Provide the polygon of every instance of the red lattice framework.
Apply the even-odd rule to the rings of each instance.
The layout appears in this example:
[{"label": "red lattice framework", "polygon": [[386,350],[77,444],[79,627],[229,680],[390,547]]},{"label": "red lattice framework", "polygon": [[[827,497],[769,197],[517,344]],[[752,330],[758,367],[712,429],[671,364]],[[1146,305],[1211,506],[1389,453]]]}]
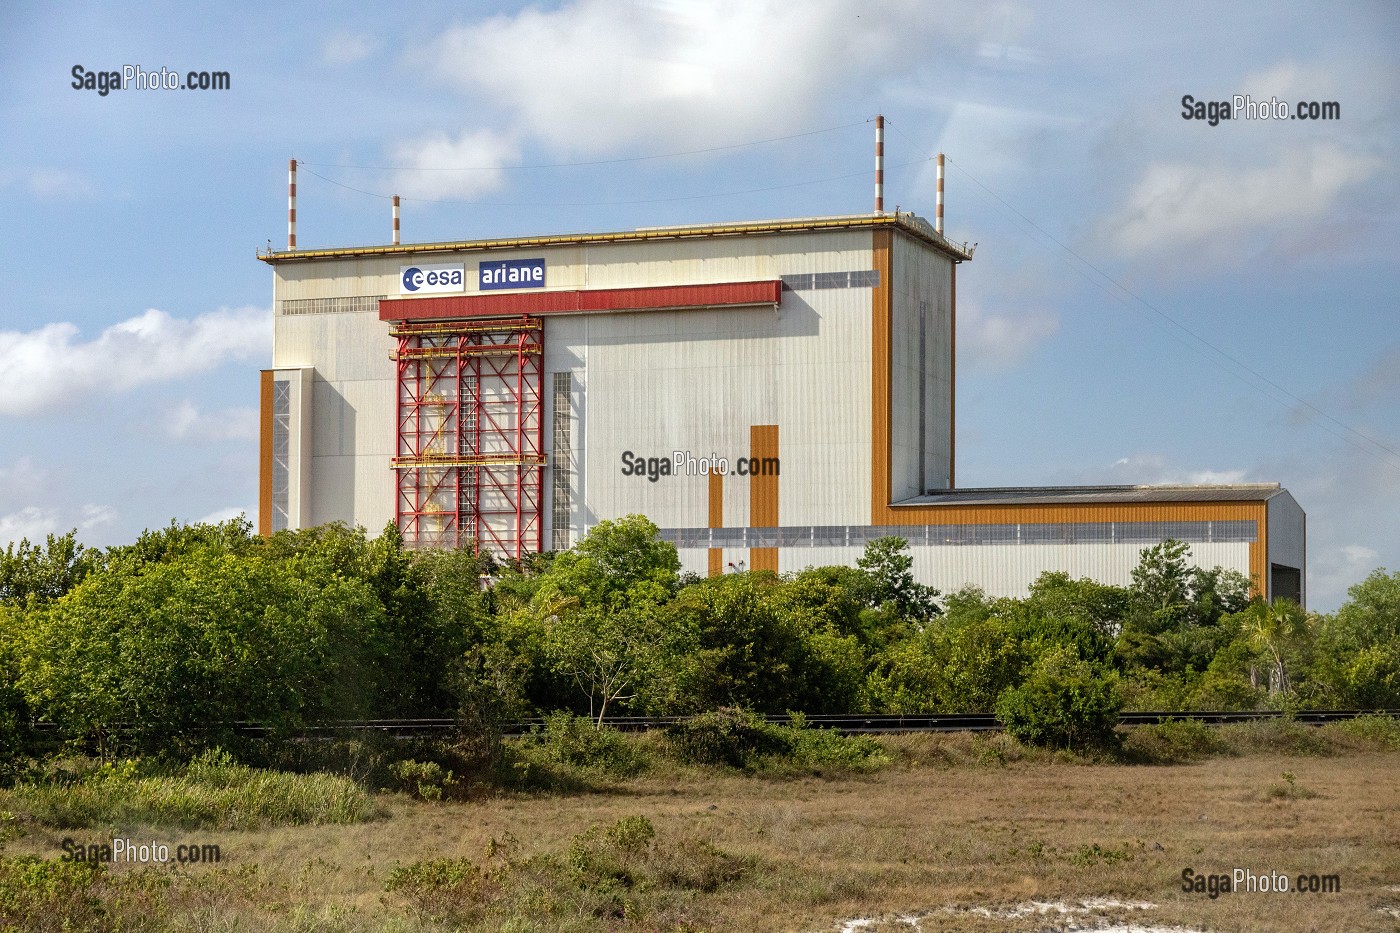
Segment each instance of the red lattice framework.
[{"label": "red lattice framework", "polygon": [[460,547],[471,544],[500,556],[518,558],[543,547],[543,331],[538,318],[521,317],[509,319],[396,324],[391,332],[397,339],[397,439],[393,467],[396,473],[396,519],[406,544],[412,547]]}]

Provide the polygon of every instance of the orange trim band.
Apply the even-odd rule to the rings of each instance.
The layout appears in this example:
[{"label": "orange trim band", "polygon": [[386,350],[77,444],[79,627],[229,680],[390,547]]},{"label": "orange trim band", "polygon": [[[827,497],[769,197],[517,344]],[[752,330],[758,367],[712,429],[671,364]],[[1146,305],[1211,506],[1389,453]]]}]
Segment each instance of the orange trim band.
[{"label": "orange trim band", "polygon": [[878,283],[872,291],[872,442],[871,455],[872,495],[871,524],[880,524],[878,517],[887,508],[891,498],[891,436],[890,431],[891,349],[892,275],[892,233],[888,230],[877,230],[872,233],[872,264],[878,275]]},{"label": "orange trim band", "polygon": [[261,370],[260,375],[260,403],[259,466],[258,533],[264,537],[272,534],[273,444],[273,408],[274,374],[272,370]]}]

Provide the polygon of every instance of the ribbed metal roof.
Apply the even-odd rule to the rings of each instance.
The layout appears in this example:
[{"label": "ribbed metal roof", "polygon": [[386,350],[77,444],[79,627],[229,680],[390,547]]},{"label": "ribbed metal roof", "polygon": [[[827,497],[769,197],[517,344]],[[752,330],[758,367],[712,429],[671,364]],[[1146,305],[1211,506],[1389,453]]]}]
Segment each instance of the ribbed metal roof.
[{"label": "ribbed metal roof", "polygon": [[323,259],[511,249],[607,242],[622,242],[695,237],[741,236],[859,228],[897,228],[937,249],[959,262],[971,260],[973,251],[964,244],[955,244],[936,232],[926,220],[909,212],[888,213],[643,228],[629,231],[567,234],[409,244],[258,252],[257,258],[270,264]]},{"label": "ribbed metal roof", "polygon": [[969,488],[931,491],[926,495],[900,501],[893,506],[1058,504],[1065,505],[1095,503],[1221,502],[1265,501],[1283,492],[1280,484],[1172,485],[1123,485],[1101,486]]}]

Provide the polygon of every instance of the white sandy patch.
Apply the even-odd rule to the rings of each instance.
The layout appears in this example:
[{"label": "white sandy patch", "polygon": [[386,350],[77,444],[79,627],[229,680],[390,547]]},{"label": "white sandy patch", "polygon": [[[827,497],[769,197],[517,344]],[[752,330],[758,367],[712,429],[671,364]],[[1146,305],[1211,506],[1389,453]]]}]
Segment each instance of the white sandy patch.
[{"label": "white sandy patch", "polygon": [[[1111,911],[1143,911],[1155,909],[1158,905],[1147,902],[1130,902],[1109,898],[1086,898],[1073,903],[1062,901],[1030,901],[1009,907],[974,906],[970,907],[945,906],[922,914],[901,914],[892,918],[893,922],[905,924],[914,930],[923,931],[925,921],[929,922],[931,930],[943,928],[940,919],[952,915],[974,915],[991,919],[1013,921],[1027,917],[1052,915],[1087,919],[1090,925],[1083,926],[1076,920],[1063,929],[1062,933],[1163,933],[1206,933],[1202,931],[1176,926],[1146,926],[1135,924],[1104,926],[1097,925],[1087,915]],[[838,928],[839,933],[855,933],[872,928],[880,921],[876,918],[854,918],[842,922]]]}]

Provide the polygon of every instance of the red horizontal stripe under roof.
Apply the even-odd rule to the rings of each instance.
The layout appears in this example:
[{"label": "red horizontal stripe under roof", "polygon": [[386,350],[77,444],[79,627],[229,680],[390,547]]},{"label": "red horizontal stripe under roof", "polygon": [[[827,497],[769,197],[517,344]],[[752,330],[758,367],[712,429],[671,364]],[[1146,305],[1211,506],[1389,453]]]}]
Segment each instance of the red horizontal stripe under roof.
[{"label": "red horizontal stripe under roof", "polygon": [[384,321],[454,320],[506,316],[684,309],[712,307],[777,304],[781,296],[781,280],[772,280],[692,285],[557,291],[530,291],[409,298],[380,299],[379,316]]}]

